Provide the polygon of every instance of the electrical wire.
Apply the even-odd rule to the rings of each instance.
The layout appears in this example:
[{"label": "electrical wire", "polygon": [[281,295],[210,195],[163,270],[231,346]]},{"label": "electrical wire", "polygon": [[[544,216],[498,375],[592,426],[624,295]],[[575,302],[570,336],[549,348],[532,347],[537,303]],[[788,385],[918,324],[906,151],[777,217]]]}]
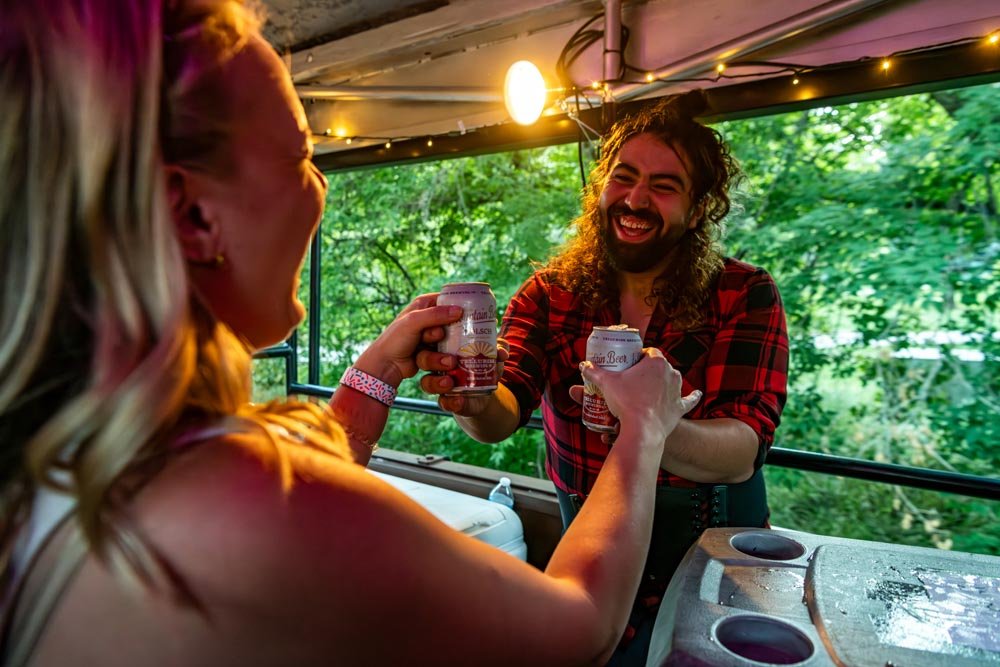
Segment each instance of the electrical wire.
[{"label": "electrical wire", "polygon": [[[852,60],[820,65],[807,65],[775,61],[739,60],[724,63],[726,69],[711,76],[654,78],[651,82],[647,77],[657,69],[640,68],[626,62],[624,55],[630,32],[627,26],[622,25],[622,68],[615,80],[616,83],[640,84],[656,82],[667,83],[716,83],[722,80],[750,78],[770,78],[790,73],[799,76],[818,71],[826,72],[853,67],[866,61],[875,61],[903,57],[911,58],[930,57],[939,49],[978,42],[982,37],[961,38],[930,45],[901,50],[884,56],[865,56]],[[604,36],[603,30],[589,27],[605,16],[600,12],[588,20],[574,32],[561,51],[556,63],[556,72],[567,94],[573,96],[574,108],[566,110],[567,116],[578,125],[578,157],[582,183],[586,188],[586,175],[583,157],[583,142],[597,142],[597,153],[600,151],[601,134],[580,119],[581,99],[590,111],[596,108],[591,98],[599,96],[603,99],[607,92],[606,88],[579,87],[569,78],[569,70],[584,51]],[[367,148],[373,143],[387,144],[386,151],[394,144],[416,140],[430,141],[433,137],[384,137],[355,135],[337,136],[328,131],[312,133],[316,137],[328,140],[368,142]],[[771,71],[740,74],[731,71],[742,67],[775,68]],[[627,72],[642,73],[644,78],[636,80],[624,78]],[[447,136],[459,134],[451,131]]]},{"label": "electrical wire", "polygon": [[[654,78],[651,82],[647,77],[640,80],[626,80],[622,83],[639,84],[657,82],[683,83],[688,82],[700,82],[715,83],[722,80],[732,79],[769,77],[790,73],[797,75],[804,75],[817,70],[830,71],[852,67],[867,60],[880,60],[906,56],[912,57],[929,56],[936,50],[953,46],[978,42],[981,37],[966,37],[914,48],[897,51],[884,56],[864,56],[860,58],[817,66],[773,61],[739,60],[725,63],[726,72],[720,72],[711,76],[695,77],[682,77]],[[729,71],[741,67],[768,67],[776,68],[768,72],[755,72],[743,74],[734,74]],[[663,68],[649,69],[636,67],[623,61],[623,67],[626,71],[647,74]]]},{"label": "electrical wire", "polygon": [[[583,52],[605,36],[602,29],[590,28],[593,24],[604,17],[604,12],[600,12],[586,21],[571,36],[559,54],[555,66],[557,77],[562,85],[572,93],[575,105],[573,111],[567,111],[567,115],[577,124],[578,132],[577,151],[582,187],[587,188],[587,176],[583,156],[584,142],[600,141],[600,132],[590,127],[579,118],[581,95],[590,110],[594,108],[592,102],[582,89],[574,84],[568,71]],[[626,25],[621,25],[621,49],[623,55],[631,33]],[[625,62],[622,56],[622,69],[613,76],[617,81],[625,77]]]},{"label": "electrical wire", "polygon": [[[576,88],[569,75],[569,70],[583,52],[593,44],[604,37],[604,29],[588,28],[595,22],[604,17],[604,12],[600,12],[588,20],[573,33],[561,51],[555,65],[557,76],[563,86],[567,88]],[[621,30],[622,70],[614,74],[614,80],[620,79],[624,74],[624,52],[628,44],[630,33],[629,28],[623,24]]]}]

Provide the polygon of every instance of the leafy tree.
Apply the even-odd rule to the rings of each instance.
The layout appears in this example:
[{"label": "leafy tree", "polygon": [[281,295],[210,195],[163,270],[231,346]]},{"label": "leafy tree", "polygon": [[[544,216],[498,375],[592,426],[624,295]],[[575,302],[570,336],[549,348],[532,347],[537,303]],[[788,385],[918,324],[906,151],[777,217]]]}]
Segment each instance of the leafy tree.
[{"label": "leafy tree", "polygon": [[[1000,85],[989,85],[724,123],[719,126],[749,176],[723,238],[727,253],[768,269],[776,277],[785,303],[792,346],[789,398],[775,442],[778,446],[991,476],[1000,466],[1000,344],[998,302],[1000,258],[997,197],[1000,148]],[[574,145],[422,164],[333,174],[322,231],[321,321],[304,323],[300,341],[311,326],[319,327],[322,353],[321,384],[333,385],[346,365],[414,296],[453,281],[489,280],[502,308],[533,267],[567,237],[569,221],[578,213],[580,173]],[[1000,548],[995,503],[767,467],[775,524],[814,532],[999,554]],[[540,432],[522,432],[492,448],[470,441],[450,419],[394,413],[382,444],[541,477],[544,452]],[[256,377],[261,385],[278,380],[281,366],[260,364]],[[403,394],[425,398],[411,382]]]}]

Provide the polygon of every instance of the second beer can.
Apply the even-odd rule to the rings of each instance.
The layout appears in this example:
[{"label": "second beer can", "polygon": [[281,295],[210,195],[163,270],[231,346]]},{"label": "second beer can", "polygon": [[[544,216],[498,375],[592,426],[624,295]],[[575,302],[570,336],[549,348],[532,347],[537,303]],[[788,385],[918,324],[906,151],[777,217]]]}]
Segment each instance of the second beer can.
[{"label": "second beer can", "polygon": [[463,395],[488,394],[496,390],[498,381],[496,369],[497,355],[497,324],[496,301],[488,283],[480,282],[449,283],[443,286],[437,299],[437,305],[457,305],[463,307],[463,314],[460,320],[446,327],[446,336],[438,345],[438,351],[458,356],[457,366],[447,373],[454,381],[453,388],[447,393]]},{"label": "second beer can", "polygon": [[[637,329],[622,325],[594,328],[587,342],[586,359],[596,366],[606,370],[620,372],[636,364],[642,358],[642,341]],[[618,420],[610,412],[602,394],[597,386],[585,381],[582,409],[582,422],[590,430],[606,433],[615,433]]]}]

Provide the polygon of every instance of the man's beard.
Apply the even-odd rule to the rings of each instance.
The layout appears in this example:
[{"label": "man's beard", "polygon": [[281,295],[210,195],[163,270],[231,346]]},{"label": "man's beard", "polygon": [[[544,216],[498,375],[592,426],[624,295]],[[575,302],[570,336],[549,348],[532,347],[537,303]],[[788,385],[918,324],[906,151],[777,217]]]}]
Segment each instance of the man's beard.
[{"label": "man's beard", "polygon": [[[609,262],[615,270],[628,273],[642,273],[650,270],[663,260],[676,245],[679,239],[670,234],[662,235],[664,222],[660,216],[648,210],[635,211],[623,204],[618,204],[609,208],[605,216],[603,234]],[[621,241],[616,235],[613,219],[623,215],[631,215],[647,221],[656,226],[658,234],[646,242],[639,243],[629,243]]]}]

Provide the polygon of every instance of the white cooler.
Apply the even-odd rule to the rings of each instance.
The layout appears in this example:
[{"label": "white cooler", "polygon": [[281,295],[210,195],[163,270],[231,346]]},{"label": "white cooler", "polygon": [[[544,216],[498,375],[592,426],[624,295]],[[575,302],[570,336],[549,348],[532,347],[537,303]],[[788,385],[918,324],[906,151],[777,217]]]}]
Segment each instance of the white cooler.
[{"label": "white cooler", "polygon": [[516,513],[510,508],[488,500],[418,482],[373,471],[368,471],[395,487],[415,501],[448,526],[469,536],[496,547],[522,560],[526,560],[527,548],[524,540],[522,523]]}]

